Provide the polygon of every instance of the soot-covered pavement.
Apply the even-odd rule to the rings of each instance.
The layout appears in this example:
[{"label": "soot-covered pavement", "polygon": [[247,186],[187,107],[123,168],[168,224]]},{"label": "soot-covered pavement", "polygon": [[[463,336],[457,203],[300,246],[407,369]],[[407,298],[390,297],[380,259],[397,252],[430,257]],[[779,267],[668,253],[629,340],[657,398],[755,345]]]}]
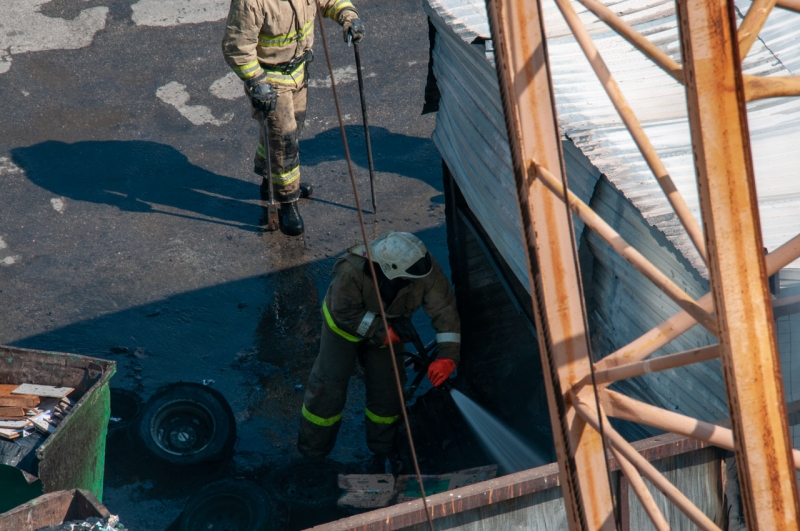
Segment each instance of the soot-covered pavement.
[{"label": "soot-covered pavement", "polygon": [[[4,24],[0,33],[0,344],[81,354],[116,360],[119,369],[110,384],[148,398],[161,386],[175,381],[207,382],[226,397],[235,415],[238,435],[233,460],[217,466],[183,470],[167,469],[119,440],[108,446],[104,502],[133,531],[165,530],[177,518],[188,498],[203,485],[222,478],[245,477],[262,482],[269,472],[300,457],[294,446],[303,389],[317,350],[321,320],[319,309],[335,258],[361,237],[318,32],[316,62],[310,67],[309,112],[301,143],[302,179],[315,185],[314,199],[300,201],[307,232],[299,239],[262,231],[257,179],[251,172],[257,128],[237,80],[232,79],[219,49],[228,0],[34,0],[13,0],[0,8]],[[355,1],[369,33],[361,46],[371,118],[379,210],[371,237],[390,228],[418,233],[449,275],[439,154],[430,139],[435,116],[421,116],[428,57],[428,25],[419,0]],[[352,48],[343,45],[339,28],[326,20],[347,130],[365,209],[370,210],[368,176]],[[352,472],[362,470],[370,457],[363,438],[363,383],[354,377],[337,446],[329,458]],[[285,528],[294,530],[342,513],[284,515]],[[446,473],[442,455],[447,441],[433,441],[435,457],[422,452],[424,470]],[[424,336],[433,336],[423,314],[415,318]],[[483,458],[467,453],[453,461],[462,465]]]}]

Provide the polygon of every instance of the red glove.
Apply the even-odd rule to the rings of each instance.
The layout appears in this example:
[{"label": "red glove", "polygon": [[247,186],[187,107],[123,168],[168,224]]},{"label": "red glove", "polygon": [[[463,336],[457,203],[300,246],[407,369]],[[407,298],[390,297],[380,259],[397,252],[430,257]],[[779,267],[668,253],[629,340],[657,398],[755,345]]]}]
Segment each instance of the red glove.
[{"label": "red glove", "polygon": [[393,344],[400,343],[401,339],[400,338],[391,326],[390,326],[383,342],[383,346],[388,346],[390,342]]},{"label": "red glove", "polygon": [[430,364],[428,371],[428,376],[433,385],[437,387],[444,383],[450,376],[456,367],[456,363],[453,359],[443,358],[441,359],[437,359]]}]

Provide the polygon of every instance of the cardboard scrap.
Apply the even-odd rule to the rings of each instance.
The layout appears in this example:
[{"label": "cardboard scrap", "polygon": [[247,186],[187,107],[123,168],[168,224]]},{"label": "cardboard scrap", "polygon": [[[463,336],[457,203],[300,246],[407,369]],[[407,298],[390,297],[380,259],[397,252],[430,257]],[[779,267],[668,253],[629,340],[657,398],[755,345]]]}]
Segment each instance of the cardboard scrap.
[{"label": "cardboard scrap", "polygon": [[[414,500],[421,497],[419,482],[415,475],[399,475],[396,479],[390,474],[353,474],[339,476],[338,486],[345,491],[337,502],[340,507],[348,507],[360,509],[371,509]],[[440,475],[422,475],[422,481],[427,496],[447,491],[494,478],[497,472],[497,465],[489,465]]]},{"label": "cardboard scrap", "polygon": [[395,478],[390,474],[357,474],[345,475],[339,474],[338,486],[345,491],[337,502],[339,506],[357,508],[374,508],[387,506],[394,494]]},{"label": "cardboard scrap", "polygon": [[13,395],[19,394],[28,395],[36,395],[40,397],[44,397],[61,398],[65,397],[72,392],[75,388],[63,387],[57,387],[45,385],[31,384],[26,383],[19,386],[10,393]]}]

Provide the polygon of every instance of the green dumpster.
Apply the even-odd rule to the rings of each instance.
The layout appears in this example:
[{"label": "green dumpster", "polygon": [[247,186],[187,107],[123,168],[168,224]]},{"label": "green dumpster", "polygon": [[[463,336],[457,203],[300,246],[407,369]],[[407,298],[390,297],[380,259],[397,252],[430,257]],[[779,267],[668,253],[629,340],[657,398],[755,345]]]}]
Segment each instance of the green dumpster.
[{"label": "green dumpster", "polygon": [[0,438],[0,513],[45,493],[78,488],[87,490],[102,501],[107,426],[110,414],[110,398],[109,381],[116,370],[116,362],[77,355],[0,346],[0,384],[34,383],[76,389],[68,396],[77,402],[51,435],[28,443],[29,437],[9,441]]}]

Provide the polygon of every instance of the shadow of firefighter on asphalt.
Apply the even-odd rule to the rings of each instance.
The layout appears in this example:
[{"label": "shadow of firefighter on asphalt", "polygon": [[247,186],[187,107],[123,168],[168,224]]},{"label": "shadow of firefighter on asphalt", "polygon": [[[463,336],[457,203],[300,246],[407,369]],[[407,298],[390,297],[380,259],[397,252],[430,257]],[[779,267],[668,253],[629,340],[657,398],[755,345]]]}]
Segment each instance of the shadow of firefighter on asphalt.
[{"label": "shadow of firefighter on asphalt", "polygon": [[11,153],[13,162],[24,170],[31,182],[56,195],[74,200],[109,205],[126,212],[155,213],[229,226],[255,232],[260,231],[259,222],[262,210],[258,203],[259,191],[257,184],[217,174],[190,163],[185,155],[168,145],[144,141],[94,141],[70,143],[47,141],[33,146],[13,149]]}]

